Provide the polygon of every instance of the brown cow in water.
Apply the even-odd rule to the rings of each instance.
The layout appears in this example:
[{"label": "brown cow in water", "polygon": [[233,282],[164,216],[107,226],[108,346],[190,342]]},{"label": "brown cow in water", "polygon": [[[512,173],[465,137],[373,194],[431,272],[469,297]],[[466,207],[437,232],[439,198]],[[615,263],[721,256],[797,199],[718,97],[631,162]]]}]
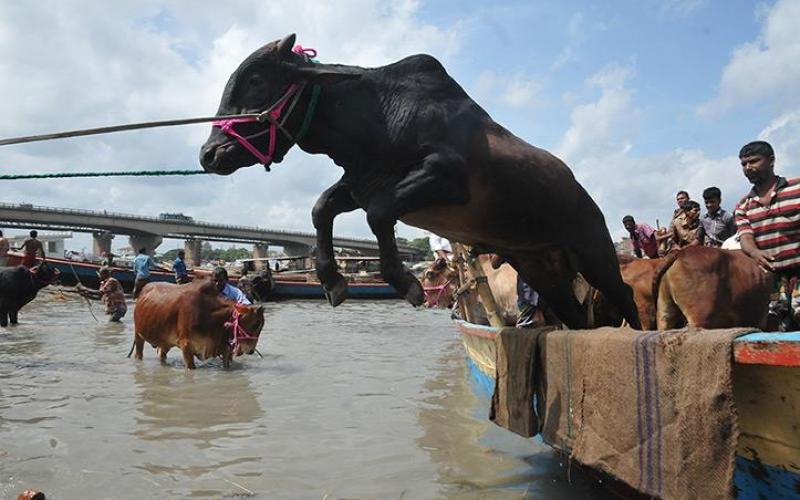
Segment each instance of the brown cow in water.
[{"label": "brown cow in water", "polygon": [[577,272],[604,294],[634,328],[640,326],[631,290],[621,278],[613,244],[601,211],[564,162],[547,151],[528,144],[494,121],[431,55],[415,55],[382,67],[372,68],[320,63],[309,59],[316,53],[295,45],[294,34],[255,50],[232,74],[224,90],[217,113],[221,117],[247,113],[251,116],[219,120],[199,153],[204,170],[225,176],[260,161],[266,168],[281,161],[295,143],[309,154],[325,154],[345,171],[340,180],[321,194],[311,214],[317,235],[316,271],[332,306],[346,299],[347,283],[336,267],[332,237],[334,217],[361,208],[378,241],[383,278],[416,307],[424,302],[421,283],[401,264],[394,231],[397,220],[505,257],[570,328],[583,328],[588,324],[585,309],[575,297],[572,285]]},{"label": "brown cow in water", "polygon": [[137,300],[134,315],[134,344],[137,359],[142,359],[145,340],[159,350],[160,360],[165,361],[168,350],[176,346],[181,349],[185,365],[189,369],[195,369],[194,356],[202,360],[222,355],[224,367],[229,367],[233,356],[245,353],[253,354],[264,323],[264,306],[241,305],[221,296],[211,280],[197,280],[187,285],[177,285],[166,283],[151,283],[146,286]]},{"label": "brown cow in water", "polygon": [[766,327],[770,297],[773,286],[774,275],[762,270],[755,261],[738,250],[725,250],[708,247],[689,247],[665,257],[663,265],[657,271],[653,284],[653,294],[657,309],[657,330],[674,329],[685,325],[697,328]]}]

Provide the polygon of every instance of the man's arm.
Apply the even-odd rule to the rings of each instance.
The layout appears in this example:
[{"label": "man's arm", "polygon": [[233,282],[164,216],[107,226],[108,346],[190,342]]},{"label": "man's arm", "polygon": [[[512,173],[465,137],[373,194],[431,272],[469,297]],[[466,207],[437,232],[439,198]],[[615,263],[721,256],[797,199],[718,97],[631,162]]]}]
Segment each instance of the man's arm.
[{"label": "man's arm", "polygon": [[756,245],[753,233],[740,233],[740,242],[742,251],[757,262],[759,266],[766,270],[771,271],[775,271],[773,264],[774,258],[767,253],[767,252],[760,249]]}]

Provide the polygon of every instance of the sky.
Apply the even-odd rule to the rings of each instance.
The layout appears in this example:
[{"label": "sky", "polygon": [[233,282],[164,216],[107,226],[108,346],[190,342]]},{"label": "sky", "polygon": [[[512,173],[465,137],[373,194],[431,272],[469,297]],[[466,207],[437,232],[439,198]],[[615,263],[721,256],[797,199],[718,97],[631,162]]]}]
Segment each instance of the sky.
[{"label": "sky", "polygon": [[[298,44],[317,49],[320,61],[376,68],[415,53],[431,53],[496,121],[530,144],[549,150],[564,160],[600,207],[613,237],[623,236],[622,217],[627,214],[653,226],[668,224],[676,191],[684,189],[702,203],[701,190],[714,184],[723,190],[723,207],[729,209],[750,189],[738,165],[738,148],[753,139],[769,140],[776,149],[776,173],[786,176],[800,175],[800,10],[800,0],[615,0],[425,1],[421,0],[312,2],[151,0],[0,2],[0,138],[142,121],[214,115],[227,77],[249,53],[268,42],[296,32]],[[311,209],[317,196],[342,175],[328,157],[307,154],[296,147],[269,174],[257,165],[226,176],[0,181],[0,201],[69,208],[96,209],[153,216],[163,212],[182,212],[198,220],[312,232]],[[198,152],[210,129],[204,124],[0,147],[0,168],[3,174],[177,169],[199,169]],[[345,237],[372,237],[363,211],[337,217],[334,234]],[[422,230],[398,223],[397,234],[408,239],[423,236]],[[77,237],[68,247],[91,246],[89,236]],[[181,243],[167,241],[158,251],[165,251]],[[116,237],[114,248],[127,244],[126,238]]]}]

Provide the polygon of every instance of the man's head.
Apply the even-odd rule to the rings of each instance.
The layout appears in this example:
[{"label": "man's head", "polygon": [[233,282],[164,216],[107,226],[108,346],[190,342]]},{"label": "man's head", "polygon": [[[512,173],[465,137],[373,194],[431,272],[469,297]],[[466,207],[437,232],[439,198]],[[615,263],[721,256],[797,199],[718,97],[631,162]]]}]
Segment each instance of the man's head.
[{"label": "man's head", "polygon": [[623,217],[622,221],[624,228],[630,232],[630,233],[634,232],[634,231],[636,227],[634,218],[630,215],[627,215]]},{"label": "man's head", "polygon": [[682,209],[685,207],[683,206],[688,200],[689,202],[689,196],[688,192],[681,190],[676,195],[676,201],[678,208]]},{"label": "man's head", "polygon": [[177,257],[181,259],[181,260],[185,259],[185,251],[183,250],[179,250],[177,253]]},{"label": "man's head", "polygon": [[689,221],[693,221],[699,218],[700,214],[700,205],[697,201],[689,200],[684,203],[683,207]]},{"label": "man's head", "polygon": [[756,185],[761,183],[770,181],[774,176],[774,162],[775,158],[774,151],[771,145],[764,141],[753,141],[742,147],[739,153],[739,158],[744,174],[752,184]]},{"label": "man's head", "polygon": [[708,187],[703,192],[703,197],[708,214],[713,214],[720,208],[721,200],[721,190],[716,187]]},{"label": "man's head", "polygon": [[108,267],[104,266],[99,269],[98,273],[101,280],[105,280],[109,278],[111,275],[110,269]]},{"label": "man's head", "polygon": [[35,230],[31,230],[29,234],[31,238],[36,238],[38,236],[38,232]]},{"label": "man's head", "polygon": [[226,269],[222,267],[216,267],[213,272],[212,278],[218,291],[222,291],[227,283],[228,279],[228,275]]},{"label": "man's head", "polygon": [[140,254],[145,254],[147,253],[146,248],[147,247],[141,247],[138,252]]}]

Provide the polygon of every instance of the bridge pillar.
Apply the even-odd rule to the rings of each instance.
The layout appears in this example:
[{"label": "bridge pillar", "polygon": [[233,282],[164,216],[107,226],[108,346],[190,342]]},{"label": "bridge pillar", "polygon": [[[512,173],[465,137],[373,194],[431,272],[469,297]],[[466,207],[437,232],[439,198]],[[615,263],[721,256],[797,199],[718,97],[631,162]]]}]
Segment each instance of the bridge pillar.
[{"label": "bridge pillar", "polygon": [[186,256],[186,262],[192,267],[197,267],[201,265],[202,261],[201,257],[202,245],[202,240],[194,239],[189,239],[184,242],[184,248]]},{"label": "bridge pillar", "polygon": [[143,247],[146,248],[147,254],[152,256],[154,253],[156,248],[162,243],[163,239],[160,235],[150,234],[143,234],[139,235],[129,235],[129,244],[135,253],[138,253],[139,249]]},{"label": "bridge pillar", "polygon": [[[264,243],[255,243],[252,254],[253,258],[257,259],[260,258],[268,258],[268,244]],[[267,261],[256,261],[254,264],[254,268],[257,270],[261,270],[269,266]]]},{"label": "bridge pillar", "polygon": [[283,244],[284,253],[285,253],[287,257],[297,257],[301,256],[310,255],[312,247],[308,245],[306,245],[299,243],[294,244]]},{"label": "bridge pillar", "polygon": [[96,256],[100,256],[111,253],[111,243],[114,237],[112,233],[108,231],[104,231],[100,232],[93,232],[93,254]]}]

